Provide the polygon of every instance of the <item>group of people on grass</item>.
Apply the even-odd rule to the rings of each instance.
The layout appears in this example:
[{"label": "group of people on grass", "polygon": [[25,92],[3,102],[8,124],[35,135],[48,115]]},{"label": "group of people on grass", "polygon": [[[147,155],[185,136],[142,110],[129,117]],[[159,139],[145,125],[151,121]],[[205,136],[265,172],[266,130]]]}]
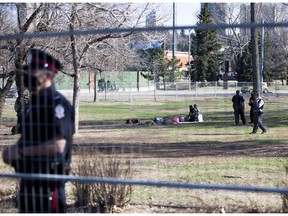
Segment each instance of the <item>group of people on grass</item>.
[{"label": "group of people on grass", "polygon": [[200,114],[200,111],[196,104],[192,105],[189,105],[189,112],[187,116],[183,116],[165,117],[161,118],[157,117],[156,116],[153,120],[154,123],[159,124],[170,124],[181,123],[198,122],[202,122],[203,120],[202,114]]},{"label": "group of people on grass", "polygon": [[[251,133],[249,134],[256,134],[258,130],[259,126],[262,131],[262,134],[267,132],[267,129],[263,126],[262,121],[262,117],[264,105],[264,101],[258,93],[255,96],[252,92],[248,103],[250,107],[250,124],[253,124],[253,129]],[[235,95],[232,98],[234,112],[235,124],[237,127],[239,124],[239,115],[241,118],[242,124],[246,126],[245,107],[245,100],[243,96],[241,95],[239,90],[237,90]]]}]

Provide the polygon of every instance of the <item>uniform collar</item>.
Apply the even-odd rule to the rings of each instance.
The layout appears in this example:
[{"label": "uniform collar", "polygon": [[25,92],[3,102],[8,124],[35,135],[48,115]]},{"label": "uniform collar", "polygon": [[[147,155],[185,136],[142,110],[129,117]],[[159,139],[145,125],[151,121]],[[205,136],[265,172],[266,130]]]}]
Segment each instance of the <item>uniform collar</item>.
[{"label": "uniform collar", "polygon": [[[47,97],[47,94],[48,95],[50,95],[51,92],[56,90],[55,85],[51,85],[51,86],[42,90],[37,94],[35,95],[36,94],[32,94],[32,101],[36,101],[38,99],[36,98]],[[48,97],[51,97],[49,96]]]}]

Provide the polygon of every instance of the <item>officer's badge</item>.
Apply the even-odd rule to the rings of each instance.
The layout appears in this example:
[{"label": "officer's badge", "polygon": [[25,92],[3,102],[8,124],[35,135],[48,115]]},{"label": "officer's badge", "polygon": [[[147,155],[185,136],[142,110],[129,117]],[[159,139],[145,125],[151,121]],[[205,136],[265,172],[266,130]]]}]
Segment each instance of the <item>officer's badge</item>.
[{"label": "officer's badge", "polygon": [[65,117],[65,111],[64,107],[60,104],[56,106],[55,109],[55,117],[59,119],[63,119],[61,118]]}]

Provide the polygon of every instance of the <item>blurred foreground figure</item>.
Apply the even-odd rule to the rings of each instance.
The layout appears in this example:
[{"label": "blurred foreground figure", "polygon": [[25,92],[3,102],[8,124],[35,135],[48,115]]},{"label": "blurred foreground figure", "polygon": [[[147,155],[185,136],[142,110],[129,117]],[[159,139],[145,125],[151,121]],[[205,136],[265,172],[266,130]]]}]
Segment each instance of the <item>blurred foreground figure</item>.
[{"label": "blurred foreground figure", "polygon": [[[17,173],[48,174],[54,174],[67,175],[69,172],[69,168],[71,161],[71,149],[73,132],[74,114],[73,108],[68,100],[55,89],[53,78],[63,67],[59,61],[50,55],[39,50],[32,49],[28,57],[28,64],[22,68],[27,72],[24,75],[24,85],[29,89],[31,96],[20,123],[19,130],[21,136],[16,144],[7,148],[3,152],[3,161],[8,164],[14,167]],[[20,213],[61,213],[66,212],[65,181],[36,180],[32,179],[21,179],[18,208]]]}]

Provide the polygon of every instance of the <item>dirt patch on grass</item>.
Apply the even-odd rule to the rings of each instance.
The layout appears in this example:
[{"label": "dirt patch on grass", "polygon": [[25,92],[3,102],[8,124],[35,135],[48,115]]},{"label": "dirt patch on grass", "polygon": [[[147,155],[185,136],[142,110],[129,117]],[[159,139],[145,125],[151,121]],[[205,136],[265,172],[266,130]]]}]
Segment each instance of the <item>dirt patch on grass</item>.
[{"label": "dirt patch on grass", "polygon": [[[74,136],[73,157],[77,158],[79,148],[93,149],[103,155],[116,155],[124,160],[128,159],[133,162],[133,180],[169,181],[171,177],[167,169],[179,166],[192,166],[210,163],[227,163],[245,158],[287,158],[288,146],[284,141],[269,142],[260,137],[248,137],[241,132],[233,132],[216,131],[208,134],[202,130],[178,130],[176,125],[139,125],[135,126],[125,125],[124,121],[87,122],[80,122],[80,133]],[[281,199],[279,194],[249,193],[231,191],[195,190],[136,186],[133,190],[132,202],[123,209],[116,210],[122,213],[201,213],[248,212],[281,212]],[[0,140],[1,140],[0,151],[6,146],[15,143],[19,136],[11,134],[12,121],[1,125]],[[248,185],[252,182],[256,182],[262,176],[252,176],[248,178],[241,178],[241,174],[238,180],[235,176],[228,176],[231,180],[230,184],[234,184],[237,180],[243,185]],[[1,181],[1,187],[6,188],[0,196],[7,200],[12,199],[6,194],[14,194],[10,190],[15,187],[15,182]],[[67,190],[70,212],[76,211],[73,206],[74,199],[69,192],[72,186],[68,184]],[[14,172],[11,168],[1,165],[1,172]],[[179,176],[177,182],[189,182],[188,178]],[[6,213],[15,211],[9,204]],[[251,128],[242,128],[247,132]]]}]

